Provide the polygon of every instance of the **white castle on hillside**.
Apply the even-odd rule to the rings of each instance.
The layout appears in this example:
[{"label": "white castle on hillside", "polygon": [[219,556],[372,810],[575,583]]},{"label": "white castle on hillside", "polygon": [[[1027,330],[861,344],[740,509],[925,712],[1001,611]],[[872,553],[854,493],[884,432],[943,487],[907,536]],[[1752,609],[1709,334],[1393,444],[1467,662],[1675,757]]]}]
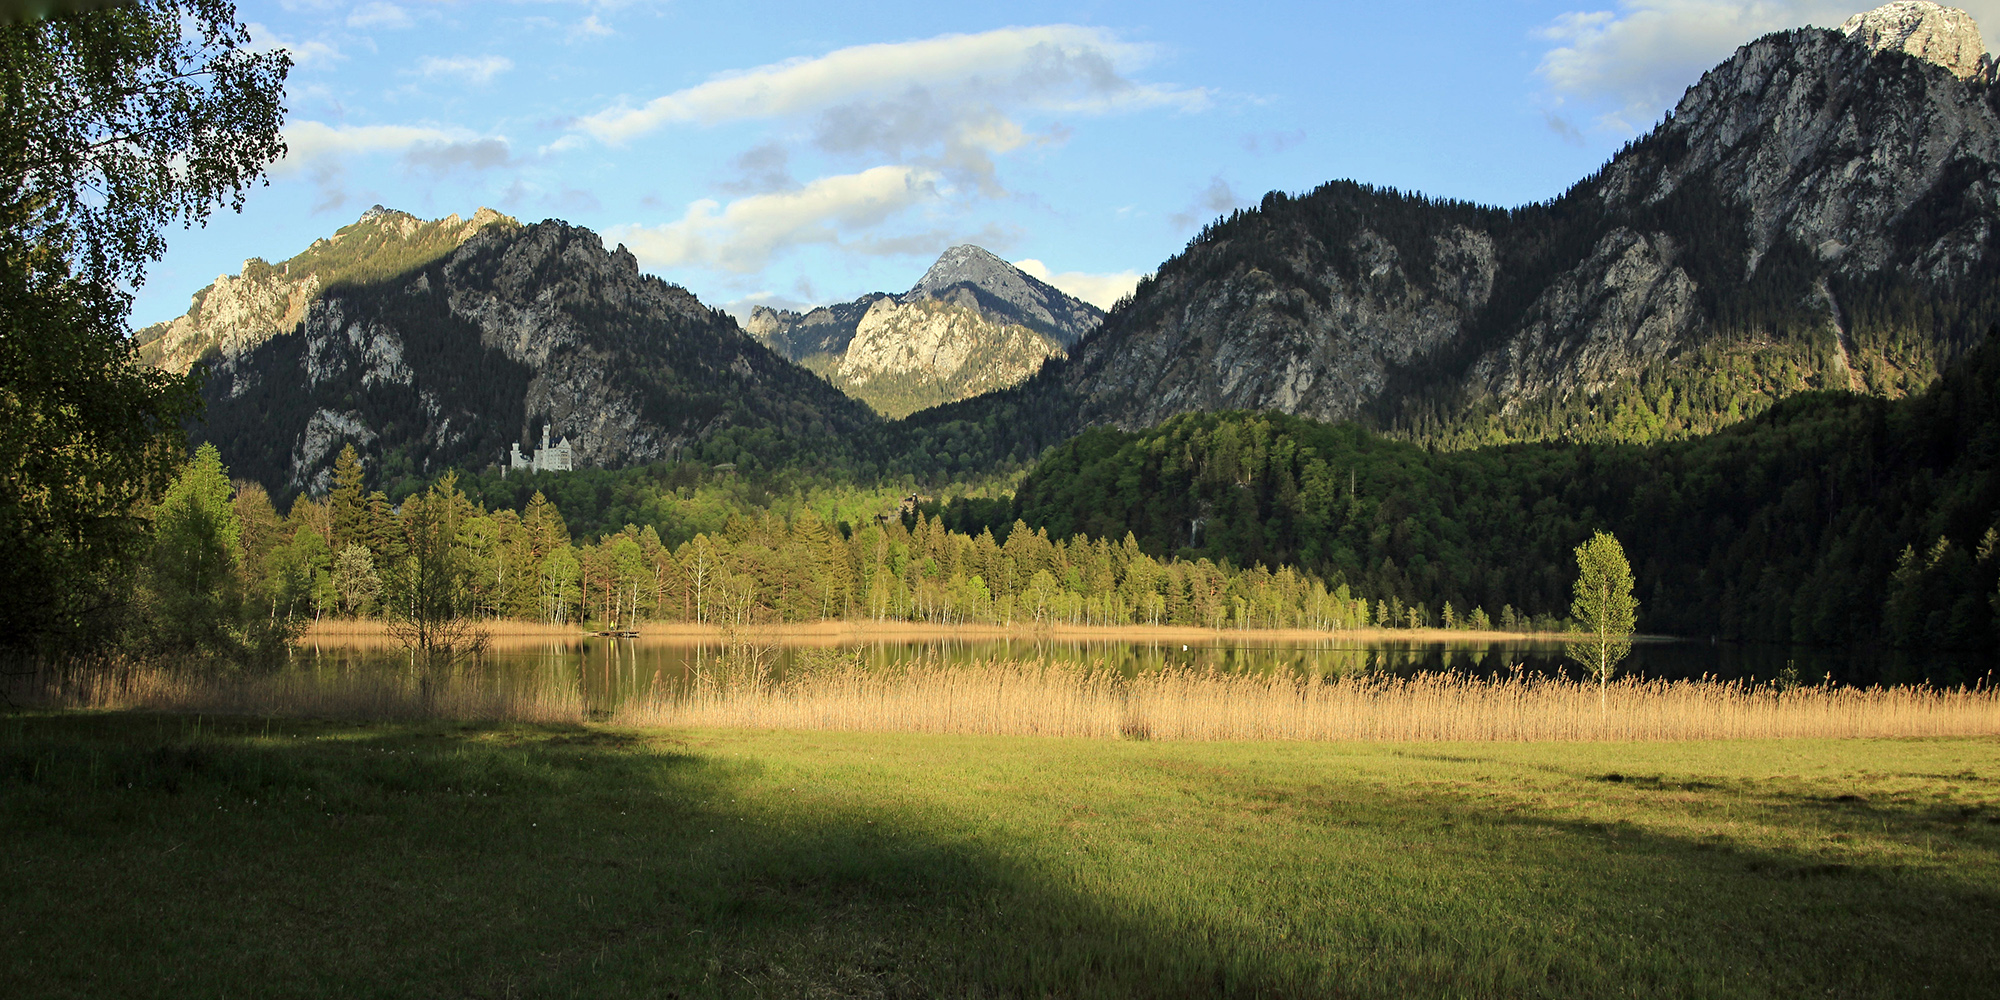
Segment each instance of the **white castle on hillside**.
[{"label": "white castle on hillside", "polygon": [[566,437],[551,446],[549,426],[545,424],[542,430],[541,445],[531,458],[522,452],[518,443],[512,444],[509,467],[514,470],[527,470],[537,472],[573,471],[574,463],[573,446]]}]

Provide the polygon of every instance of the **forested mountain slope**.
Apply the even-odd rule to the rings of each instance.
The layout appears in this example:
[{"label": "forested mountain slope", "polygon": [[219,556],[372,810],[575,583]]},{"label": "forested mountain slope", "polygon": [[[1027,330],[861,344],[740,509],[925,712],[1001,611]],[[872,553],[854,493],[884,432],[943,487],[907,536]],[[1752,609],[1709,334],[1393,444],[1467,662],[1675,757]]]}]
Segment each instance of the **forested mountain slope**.
[{"label": "forested mountain slope", "polygon": [[1546,442],[1440,452],[1362,430],[1277,414],[1186,414],[1142,433],[1096,428],[1057,448],[1028,476],[1012,505],[968,501],[944,512],[947,525],[970,532],[1017,517],[1055,536],[1135,537],[1146,552],[1300,566],[1368,594],[1425,606],[1434,619],[1446,605],[1560,614],[1568,606],[1573,547],[1601,528],[1623,540],[1638,578],[1642,629],[1766,641],[1889,642],[1911,646],[1990,647],[2000,598],[2000,340],[1988,339],[1917,396],[1894,401],[1846,392],[1804,392],[1755,417],[1710,435],[1650,445]]},{"label": "forested mountain slope", "polygon": [[334,458],[345,441],[361,448],[372,482],[385,486],[459,466],[477,469],[501,461],[512,443],[531,448],[545,425],[573,444],[578,465],[613,467],[665,459],[698,442],[753,461],[817,460],[847,452],[880,422],[867,408],[746,336],[726,314],[707,308],[684,289],[639,273],[636,260],[622,246],[609,252],[591,231],[550,220],[527,227],[487,226],[450,253],[386,280],[324,288],[295,328],[214,365],[205,390],[206,420],[194,436],[216,442],[230,467],[280,495],[323,489]]}]

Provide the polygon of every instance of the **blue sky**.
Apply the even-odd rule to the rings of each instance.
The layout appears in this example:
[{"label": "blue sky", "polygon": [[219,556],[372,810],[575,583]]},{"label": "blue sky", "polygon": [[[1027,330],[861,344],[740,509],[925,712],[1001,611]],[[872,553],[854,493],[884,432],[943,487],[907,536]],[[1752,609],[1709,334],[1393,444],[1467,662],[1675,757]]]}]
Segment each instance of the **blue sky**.
[{"label": "blue sky", "polygon": [[[560,217],[632,248],[644,268],[740,314],[754,303],[801,306],[908,288],[944,247],[975,242],[1103,305],[1181,248],[1205,221],[1273,190],[1301,191],[1341,177],[1491,204],[1513,205],[1555,196],[1653,123],[1705,69],[1764,31],[1806,24],[1834,26],[1860,6],[1807,0],[1613,0],[1598,5],[1530,0],[1442,3],[1015,2],[1006,4],[729,2],[325,2],[241,3],[257,43],[293,51],[286,135],[292,151],[238,213],[218,212],[205,228],[176,232],[135,299],[134,326],[181,314],[192,292],[253,256],[282,260],[379,203],[429,219],[489,206],[527,221]],[[2000,1],[1963,4],[1989,29],[2000,26]]]}]

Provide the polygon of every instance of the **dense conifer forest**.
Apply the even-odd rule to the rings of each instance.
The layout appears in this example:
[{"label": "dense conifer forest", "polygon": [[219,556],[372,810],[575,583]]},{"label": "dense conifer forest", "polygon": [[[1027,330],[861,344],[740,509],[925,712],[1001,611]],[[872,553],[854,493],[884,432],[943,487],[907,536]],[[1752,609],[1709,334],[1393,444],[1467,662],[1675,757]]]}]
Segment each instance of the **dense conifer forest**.
[{"label": "dense conifer forest", "polygon": [[1982,647],[1994,639],[2000,507],[2000,344],[1989,338],[1923,394],[1897,401],[1843,392],[1804,392],[1757,416],[1705,436],[1653,444],[1555,441],[1449,451],[1386,438],[1351,425],[1330,426],[1274,414],[1192,414],[1142,433],[1090,430],[1054,450],[1035,468],[1005,512],[975,500],[945,510],[945,523],[971,531],[999,517],[1017,517],[1056,536],[1132,534],[1147,552],[1297,566],[1371,594],[1394,595],[1412,603],[1557,608],[1564,602],[1569,549],[1599,527],[1624,540],[1639,577],[1643,627],[1662,632],[1772,641],[1843,642],[1883,639],[1902,646]]}]

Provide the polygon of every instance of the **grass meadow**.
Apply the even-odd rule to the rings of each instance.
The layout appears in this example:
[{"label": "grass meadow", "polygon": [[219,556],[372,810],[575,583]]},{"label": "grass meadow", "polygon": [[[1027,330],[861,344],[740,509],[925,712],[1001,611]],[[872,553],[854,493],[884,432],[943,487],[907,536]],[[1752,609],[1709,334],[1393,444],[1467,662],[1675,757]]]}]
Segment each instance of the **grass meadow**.
[{"label": "grass meadow", "polygon": [[1096,996],[1577,997],[1986,997],[2000,973],[2000,743],[1992,737],[1523,741],[1222,741],[520,722],[336,721],[70,710],[0,717],[0,937],[10,944],[0,995],[46,997]]}]

